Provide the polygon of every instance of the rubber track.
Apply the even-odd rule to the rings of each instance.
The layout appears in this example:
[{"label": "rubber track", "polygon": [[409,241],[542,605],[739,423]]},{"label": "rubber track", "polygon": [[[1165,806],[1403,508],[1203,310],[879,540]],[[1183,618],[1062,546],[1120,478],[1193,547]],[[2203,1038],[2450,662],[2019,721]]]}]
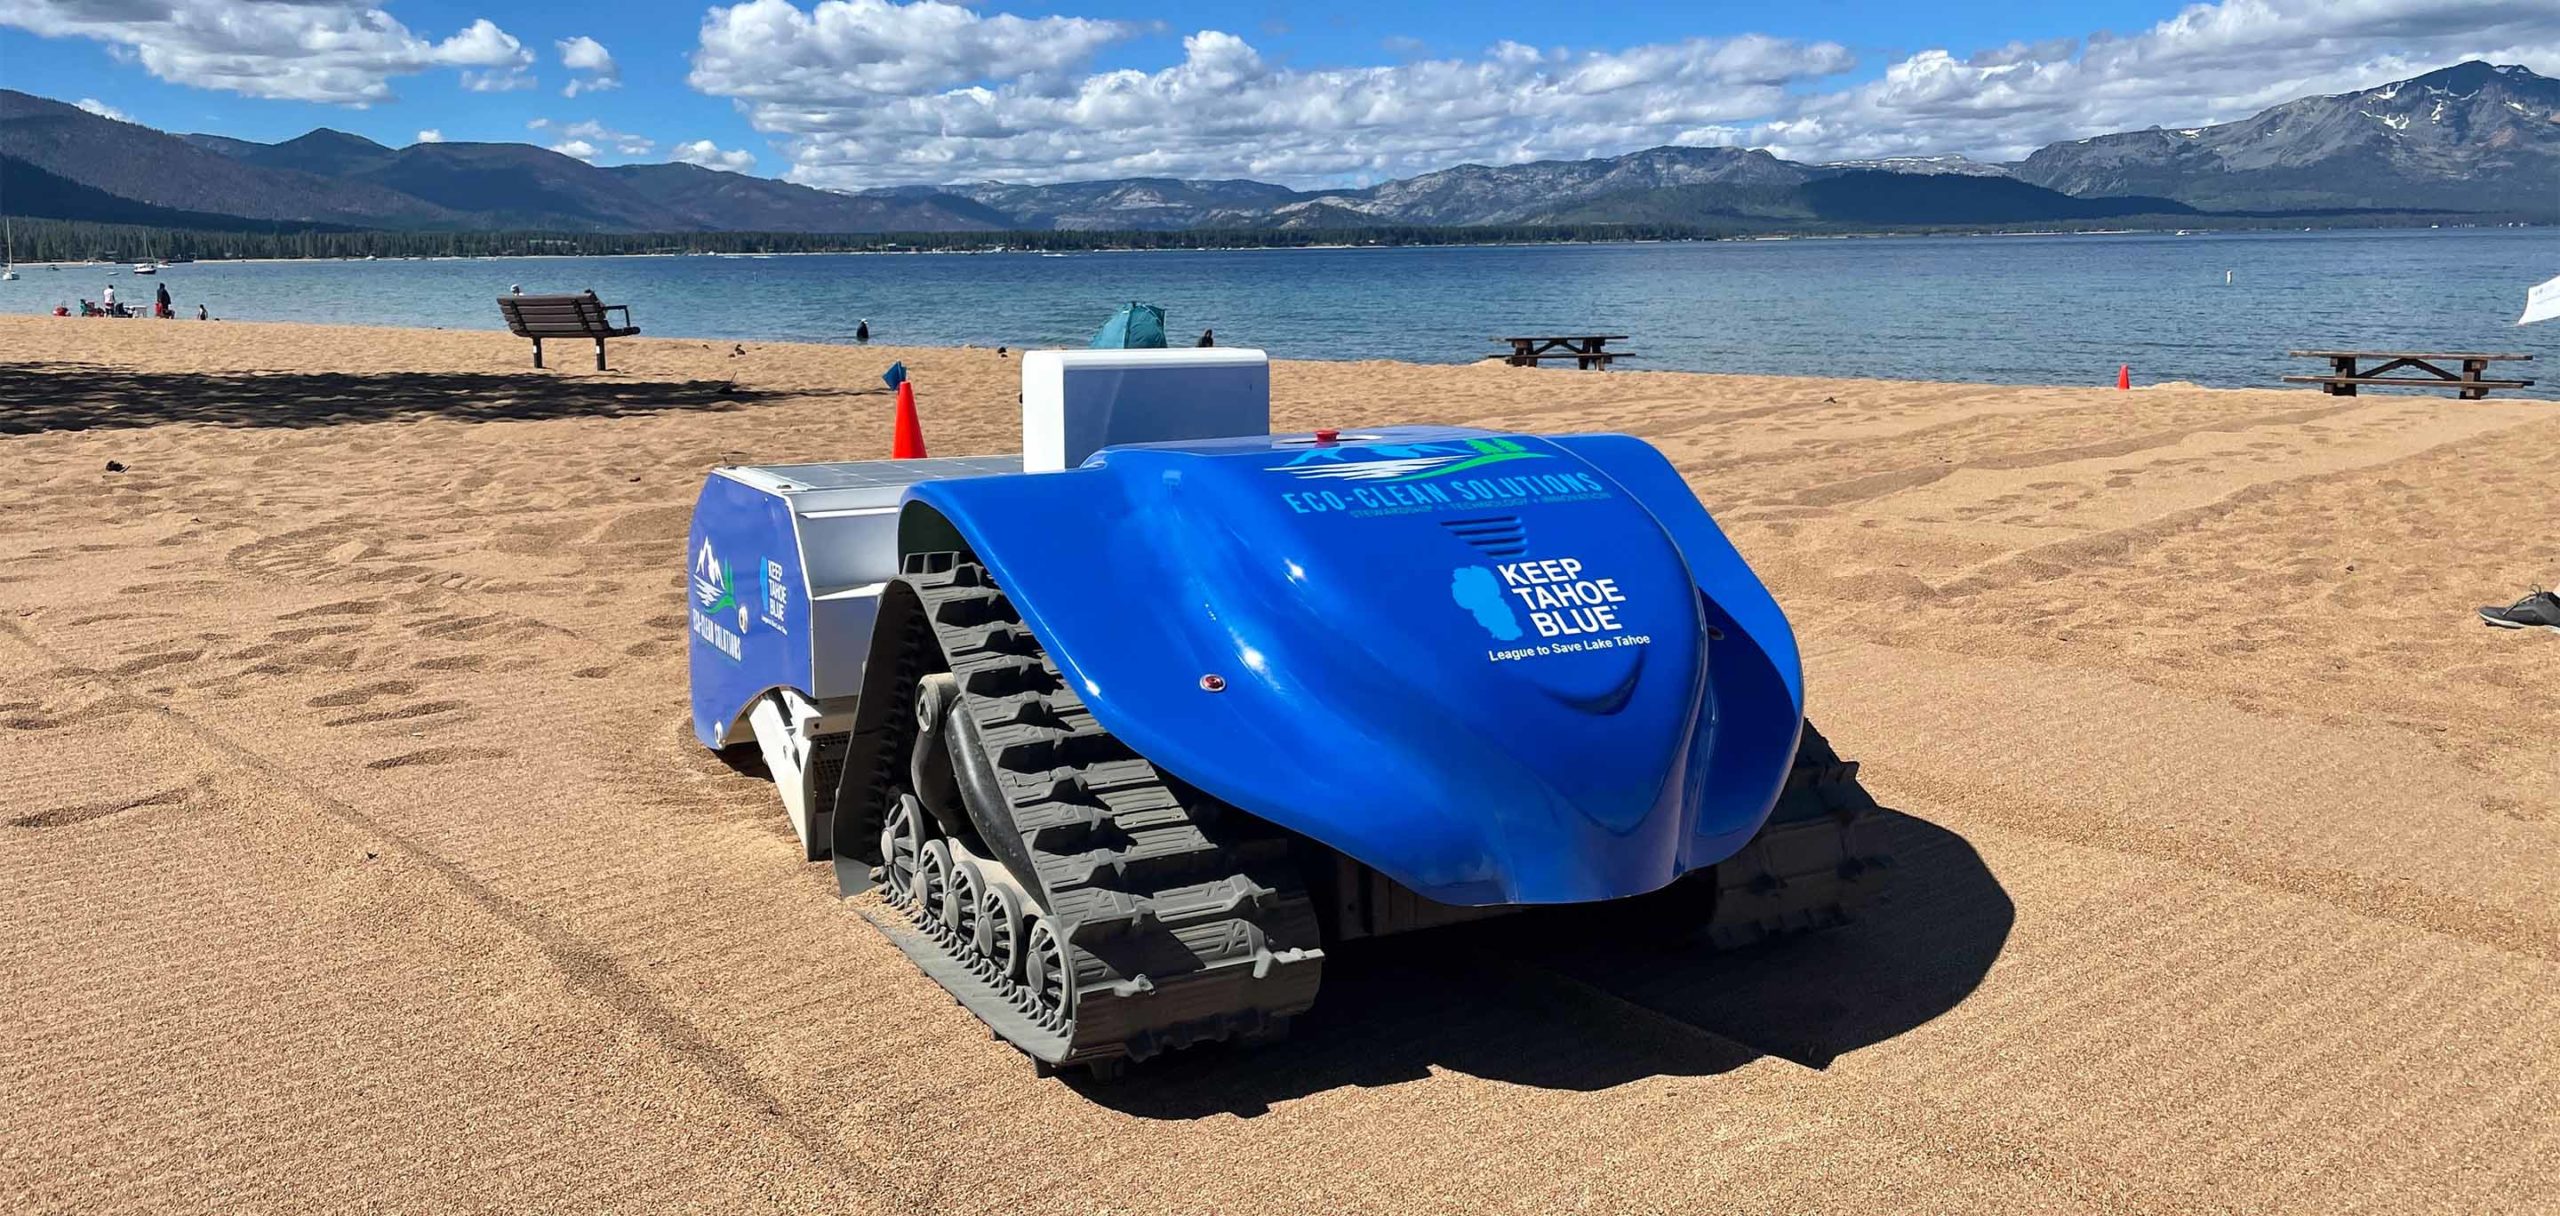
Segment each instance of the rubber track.
[{"label": "rubber track", "polygon": [[1891,862],[1881,851],[1876,824],[1877,804],[1857,780],[1858,763],[1843,760],[1809,721],[1803,730],[1794,764],[1766,825],[1738,854],[1715,867],[1716,896],[1707,928],[1708,940],[1719,949],[1747,946],[1780,936],[1843,924],[1881,891]]},{"label": "rubber track", "polygon": [[[956,982],[971,960],[910,908],[901,908],[922,932],[889,936],[1001,1035],[1037,1058],[1056,1065],[1135,1060],[1200,1041],[1271,1035],[1314,1002],[1323,966],[1316,916],[1281,833],[1171,780],[1101,727],[980,565],[934,554],[901,574],[931,629],[913,631],[918,642],[939,649],[903,666],[924,672],[947,667],[959,683],[959,711],[972,716],[1038,874],[1037,895],[1068,943],[1076,990],[1071,1023],[1064,1027],[1025,1023],[1026,1004],[1013,984]],[[947,959],[930,965],[917,948],[927,942]]]}]

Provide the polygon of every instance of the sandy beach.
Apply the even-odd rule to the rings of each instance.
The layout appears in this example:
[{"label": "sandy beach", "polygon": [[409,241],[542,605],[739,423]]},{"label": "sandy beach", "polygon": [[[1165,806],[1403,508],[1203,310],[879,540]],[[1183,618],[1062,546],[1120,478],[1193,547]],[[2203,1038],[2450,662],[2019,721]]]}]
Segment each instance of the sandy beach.
[{"label": "sandy beach", "polygon": [[2257,390],[2064,388],[1354,363],[1276,364],[1279,427],[1453,420],[1542,432],[1625,430],[1662,446],[1776,593],[1803,637],[1813,716],[1885,806],[1900,868],[1891,900],[1850,929],[1730,957],[1599,951],[1485,927],[1340,951],[1316,1014],[1276,1048],[1185,1052],[1112,1086],[1042,1080],[884,942],[798,853],[771,789],[697,749],[686,726],[682,538],[708,466],[885,456],[893,358],[913,370],[935,455],[1012,450],[1018,365],[987,350],[617,341],[606,374],[562,343],[545,373],[504,333],[0,318],[0,1196],[11,1211],[1701,1212],[2519,1212],[2549,1209],[2560,1175],[2560,634],[2483,629],[2471,610],[2560,579],[2560,404]]}]

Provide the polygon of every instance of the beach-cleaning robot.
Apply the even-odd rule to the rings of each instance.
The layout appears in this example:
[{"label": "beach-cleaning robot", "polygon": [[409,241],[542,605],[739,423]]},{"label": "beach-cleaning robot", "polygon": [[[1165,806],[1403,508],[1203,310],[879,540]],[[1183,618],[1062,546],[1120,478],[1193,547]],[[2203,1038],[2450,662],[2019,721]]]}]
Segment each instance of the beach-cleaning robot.
[{"label": "beach-cleaning robot", "polygon": [[1316,1000],[1327,945],[1534,906],[1624,901],[1719,946],[1837,922],[1877,887],[1881,867],[1854,774],[1805,723],[1798,650],[1781,611],[1662,454],[1636,438],[1403,426],[1270,434],[1268,362],[1256,350],[1033,351],[1024,357],[1023,456],[717,468],[704,484],[688,541],[692,721],[703,745],[761,752],[809,859],[832,857],[842,892],[882,891],[858,905],[931,979],[1040,1064],[1106,1071],[1194,1041],[1272,1038]]}]

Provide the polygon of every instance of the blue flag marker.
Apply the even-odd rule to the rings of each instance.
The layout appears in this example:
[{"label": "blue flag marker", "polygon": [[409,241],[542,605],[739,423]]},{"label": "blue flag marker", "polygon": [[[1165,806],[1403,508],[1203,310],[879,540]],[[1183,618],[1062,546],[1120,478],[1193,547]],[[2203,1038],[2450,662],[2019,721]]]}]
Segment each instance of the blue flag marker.
[{"label": "blue flag marker", "polygon": [[883,381],[893,391],[907,379],[907,373],[902,361],[892,363],[882,376]]}]

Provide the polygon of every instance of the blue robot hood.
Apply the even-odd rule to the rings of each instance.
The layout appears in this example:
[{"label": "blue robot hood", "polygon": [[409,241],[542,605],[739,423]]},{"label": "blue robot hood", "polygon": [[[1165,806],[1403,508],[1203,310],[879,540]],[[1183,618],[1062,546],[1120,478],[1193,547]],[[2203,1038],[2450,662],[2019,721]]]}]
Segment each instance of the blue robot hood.
[{"label": "blue robot hood", "polygon": [[1623,436],[1544,438],[1454,428],[1385,428],[1324,442],[1288,437],[1107,449],[1073,472],[928,482],[909,491],[908,514],[931,510],[961,532],[1101,723],[1174,777],[1378,869],[1429,898],[1452,904],[1579,902],[1635,895],[1732,854],[1759,828],[1790,764],[1803,706],[1795,642],[1776,606],[1658,452]]}]

